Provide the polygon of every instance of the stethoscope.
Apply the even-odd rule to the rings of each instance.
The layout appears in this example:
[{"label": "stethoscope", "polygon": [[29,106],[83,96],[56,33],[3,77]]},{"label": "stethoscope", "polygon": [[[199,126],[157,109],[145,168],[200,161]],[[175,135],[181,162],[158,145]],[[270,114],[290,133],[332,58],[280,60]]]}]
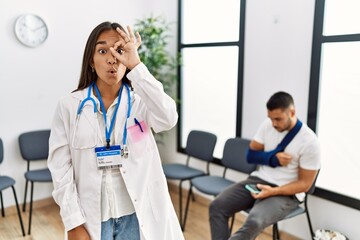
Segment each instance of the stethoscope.
[{"label": "stethoscope", "polygon": [[130,89],[127,83],[123,83],[121,86],[118,95],[117,105],[116,106],[110,123],[109,130],[107,126],[107,121],[106,110],[104,105],[99,91],[94,81],[89,87],[87,97],[83,99],[78,108],[73,137],[72,142],[72,148],[80,150],[86,149],[90,149],[94,148],[97,144],[97,134],[94,134],[95,137],[94,142],[91,146],[75,146],[76,133],[78,128],[79,120],[84,106],[87,101],[91,101],[93,105],[95,118],[97,118],[96,114],[98,111],[95,99],[91,97],[91,93],[93,88],[94,88],[98,97],[103,114],[105,125],[106,147],[110,149],[110,138],[113,128],[115,122],[116,116],[121,100],[122,92],[125,85],[127,92],[128,99],[127,105],[128,103],[127,117],[125,121],[123,135],[123,147],[121,150],[123,156],[127,151],[127,120],[129,119],[131,110],[131,104]]}]

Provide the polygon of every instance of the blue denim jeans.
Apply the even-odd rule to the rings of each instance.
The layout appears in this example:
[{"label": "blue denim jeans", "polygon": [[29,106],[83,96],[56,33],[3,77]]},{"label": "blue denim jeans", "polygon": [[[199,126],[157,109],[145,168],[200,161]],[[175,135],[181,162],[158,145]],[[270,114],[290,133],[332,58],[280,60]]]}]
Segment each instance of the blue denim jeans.
[{"label": "blue denim jeans", "polygon": [[106,221],[101,223],[101,240],[140,240],[140,236],[138,220],[136,214],[137,213],[134,213],[129,215],[114,219],[112,218]]}]

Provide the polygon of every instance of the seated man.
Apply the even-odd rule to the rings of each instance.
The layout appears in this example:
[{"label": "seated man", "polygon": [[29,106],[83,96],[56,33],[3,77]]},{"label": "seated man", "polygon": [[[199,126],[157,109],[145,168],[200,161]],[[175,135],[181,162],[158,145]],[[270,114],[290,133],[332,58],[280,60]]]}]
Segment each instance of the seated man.
[{"label": "seated man", "polygon": [[[253,240],[267,227],[282,219],[290,212],[296,208],[303,199],[306,191],[310,189],[320,167],[320,152],[318,139],[313,131],[307,126],[299,121],[296,116],[294,104],[292,96],[284,92],[277,92],[267,101],[268,119],[262,123],[250,144],[247,159],[249,163],[258,164],[258,168],[245,180],[230,186],[220,194],[216,198],[210,205],[210,223],[212,240]],[[250,208],[252,208],[244,224],[237,232],[230,236],[228,220],[234,213]],[[256,195],[245,188],[245,184],[255,184],[260,191]]]}]

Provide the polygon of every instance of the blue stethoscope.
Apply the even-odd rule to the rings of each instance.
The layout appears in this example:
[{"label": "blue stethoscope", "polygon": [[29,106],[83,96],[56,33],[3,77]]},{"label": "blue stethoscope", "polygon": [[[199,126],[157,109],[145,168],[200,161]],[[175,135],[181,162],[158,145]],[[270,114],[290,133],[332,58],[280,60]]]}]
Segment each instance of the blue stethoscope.
[{"label": "blue stethoscope", "polygon": [[98,97],[100,103],[101,111],[102,109],[105,125],[106,148],[110,148],[110,138],[113,128],[115,122],[116,116],[121,100],[122,93],[124,86],[127,90],[128,100],[128,105],[127,118],[124,125],[123,140],[123,148],[121,149],[122,155],[127,154],[127,145],[126,147],[127,139],[127,120],[129,119],[131,110],[131,104],[130,89],[127,83],[122,84],[118,95],[118,99],[116,107],[110,123],[109,130],[107,127],[107,121],[106,110],[104,105],[99,91],[94,81],[89,87],[88,92],[88,96],[81,102],[77,112],[77,116],[75,126],[75,131],[73,137],[72,143],[72,147],[76,149],[88,149],[93,148],[97,145],[96,142],[97,134],[95,134],[95,139],[93,145],[87,146],[75,147],[74,141],[75,141],[76,130],[78,129],[78,125],[81,113],[84,106],[87,101],[92,101],[94,109],[94,115],[98,112],[95,100],[91,96],[92,88],[94,88]]}]

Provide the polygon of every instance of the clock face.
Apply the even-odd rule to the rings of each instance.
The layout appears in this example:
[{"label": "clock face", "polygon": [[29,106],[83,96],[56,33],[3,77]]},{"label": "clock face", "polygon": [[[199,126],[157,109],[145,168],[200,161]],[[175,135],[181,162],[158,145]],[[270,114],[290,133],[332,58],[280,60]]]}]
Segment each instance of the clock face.
[{"label": "clock face", "polygon": [[48,29],[46,24],[43,19],[36,15],[30,14],[24,14],[19,17],[16,21],[15,26],[15,33],[19,41],[25,45],[29,47],[36,47],[40,45],[47,39],[48,33]]}]

